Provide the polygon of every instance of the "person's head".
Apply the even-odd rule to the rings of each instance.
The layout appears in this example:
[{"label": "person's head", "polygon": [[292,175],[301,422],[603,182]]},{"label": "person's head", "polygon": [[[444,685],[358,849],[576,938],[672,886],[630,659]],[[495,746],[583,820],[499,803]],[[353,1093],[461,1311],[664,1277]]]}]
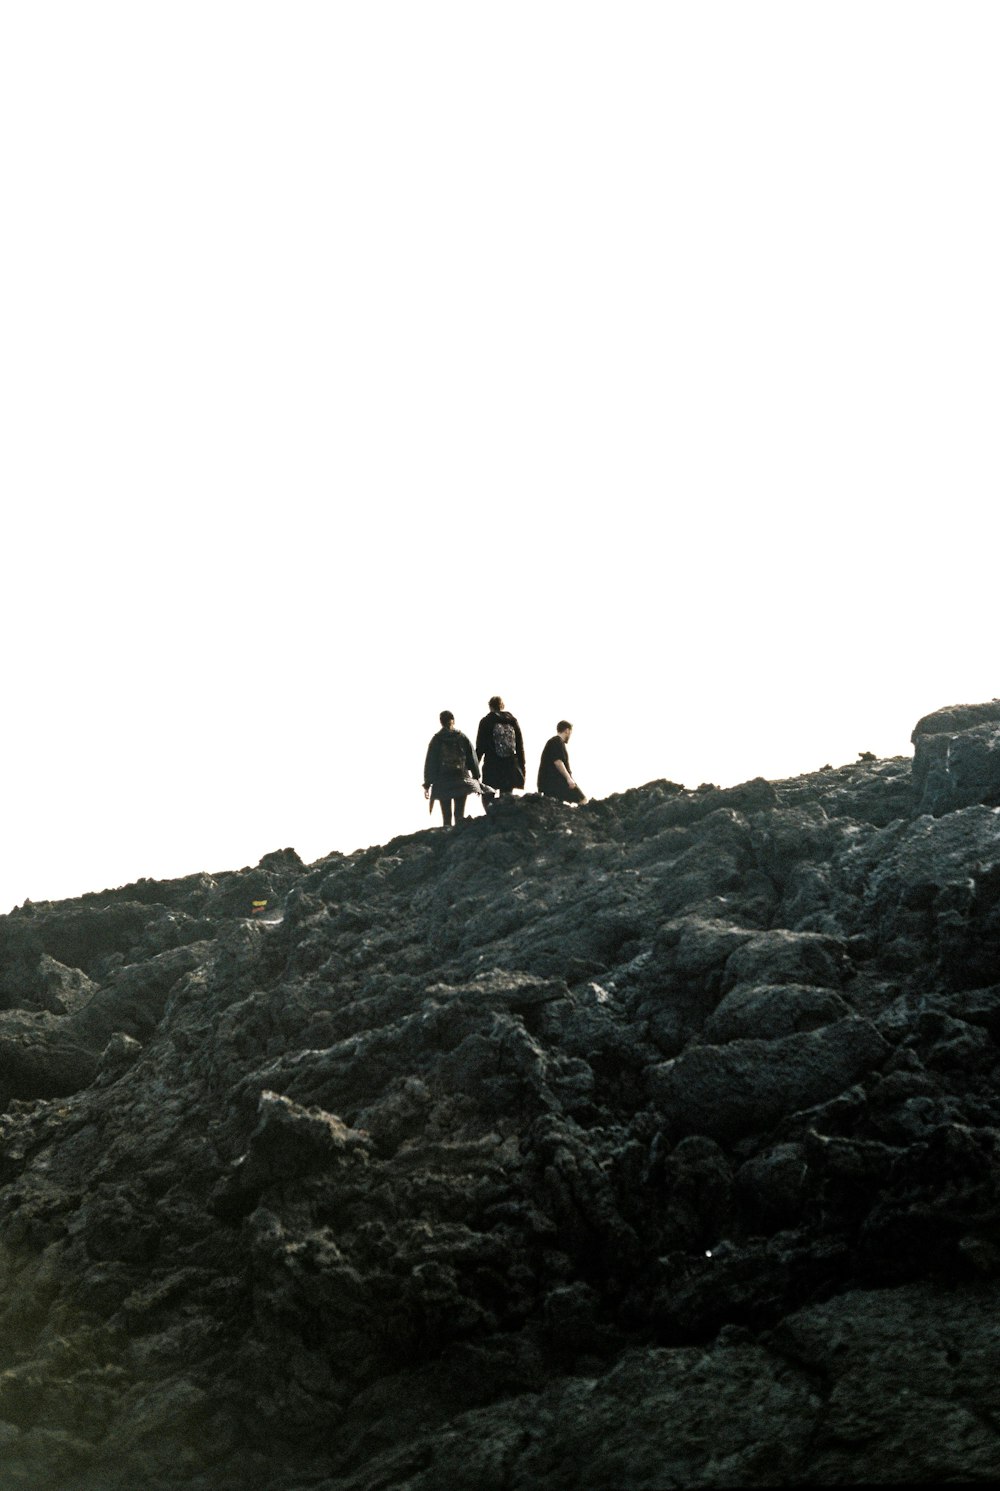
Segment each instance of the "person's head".
[{"label": "person's head", "polygon": [[489,699],[489,709],[494,712],[499,712],[504,710],[505,706],[503,698],[499,695],[495,695]]},{"label": "person's head", "polygon": [[572,724],[565,720],[560,720],[557,725],[556,730],[557,734],[563,739],[564,743],[568,742],[573,728]]},{"label": "person's head", "polygon": [[455,719],[454,715],[449,711],[444,710],[440,713],[439,718],[441,726],[445,728],[453,728]]}]

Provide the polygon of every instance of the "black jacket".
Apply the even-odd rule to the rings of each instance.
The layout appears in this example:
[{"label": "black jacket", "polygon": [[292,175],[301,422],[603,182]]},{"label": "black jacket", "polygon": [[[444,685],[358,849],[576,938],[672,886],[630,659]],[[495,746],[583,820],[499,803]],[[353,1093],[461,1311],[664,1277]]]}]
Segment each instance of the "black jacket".
[{"label": "black jacket", "polygon": [[[467,771],[475,779],[479,780],[480,772],[470,739],[460,731],[443,726],[430,740],[426,754],[424,772],[424,788],[434,787],[433,800],[466,794],[470,789],[464,777]],[[461,767],[449,770],[441,765],[442,742],[446,737],[462,747],[464,763]]]},{"label": "black jacket", "polygon": [[[525,755],[522,735],[518,720],[508,711],[492,711],[479,722],[476,746],[476,755],[483,760],[483,781],[500,790],[508,790],[525,787]],[[498,755],[495,747],[494,726],[498,721],[512,727],[514,738],[514,754],[509,756]]]}]

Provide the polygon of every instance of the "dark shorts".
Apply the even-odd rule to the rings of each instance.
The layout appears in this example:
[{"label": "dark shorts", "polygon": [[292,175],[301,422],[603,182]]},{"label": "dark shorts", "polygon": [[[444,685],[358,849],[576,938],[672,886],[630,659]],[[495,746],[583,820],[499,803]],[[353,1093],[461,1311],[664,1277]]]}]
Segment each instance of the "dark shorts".
[{"label": "dark shorts", "polygon": [[579,787],[571,788],[564,782],[558,787],[550,787],[543,795],[551,796],[568,803],[582,803],[585,799],[585,795]]}]

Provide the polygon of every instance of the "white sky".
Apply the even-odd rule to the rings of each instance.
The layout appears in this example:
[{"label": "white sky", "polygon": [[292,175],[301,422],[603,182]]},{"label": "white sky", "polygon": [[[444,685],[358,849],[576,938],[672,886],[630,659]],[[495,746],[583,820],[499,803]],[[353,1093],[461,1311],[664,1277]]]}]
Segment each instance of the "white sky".
[{"label": "white sky", "polygon": [[422,754],[444,706],[471,735],[495,691],[522,720],[532,769],[559,716],[572,718],[574,774],[596,796],[665,776],[688,785],[790,775],[874,753],[906,754],[915,719],[936,707],[1000,695],[995,639],[998,446],[1000,10],[995,3],[845,0],[834,3],[453,3],[8,0],[0,6],[0,477],[3,513],[1,908],[132,881],[239,867],[288,844],[309,860],[427,826]]}]

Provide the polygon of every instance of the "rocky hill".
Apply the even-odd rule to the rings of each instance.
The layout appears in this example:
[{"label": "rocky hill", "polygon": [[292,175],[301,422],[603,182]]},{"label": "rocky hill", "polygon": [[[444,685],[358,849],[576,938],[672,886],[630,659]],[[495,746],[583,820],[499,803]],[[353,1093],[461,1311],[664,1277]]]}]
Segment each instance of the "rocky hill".
[{"label": "rocky hill", "polygon": [[441,1491],[638,1491],[642,1488],[997,1479],[1000,1468],[1000,702],[939,711],[916,726],[914,759],[868,760],[786,781],[688,791],[664,780],[576,810],[527,795],[452,833],[436,829],[307,866],[285,849],[240,872],[138,884],[55,904],[27,904],[0,921],[0,1481],[4,1491]]}]

